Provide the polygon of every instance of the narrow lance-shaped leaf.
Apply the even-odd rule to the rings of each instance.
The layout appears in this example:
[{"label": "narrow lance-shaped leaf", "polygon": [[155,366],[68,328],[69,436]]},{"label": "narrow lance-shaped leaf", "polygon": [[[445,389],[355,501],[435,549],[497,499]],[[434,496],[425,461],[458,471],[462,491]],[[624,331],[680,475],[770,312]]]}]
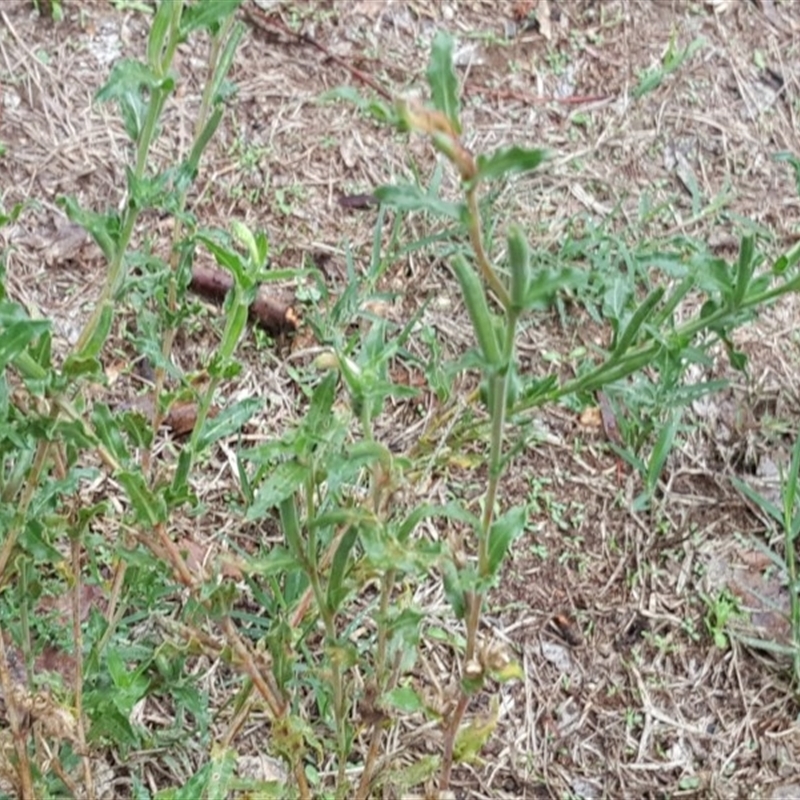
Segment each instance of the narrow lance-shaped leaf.
[{"label": "narrow lance-shaped leaf", "polygon": [[345,581],[348,565],[350,561],[350,553],[356,541],[358,532],[356,526],[352,526],[343,534],[332,560],[328,584],[327,604],[330,612],[336,613],[347,595],[347,587]]},{"label": "narrow lance-shaped leaf", "polygon": [[499,366],[502,359],[491,314],[489,310],[484,289],[479,277],[461,254],[457,254],[452,260],[452,265],[460,284],[465,303],[482,353],[488,363],[495,366]]},{"label": "narrow lance-shaped leaf", "polygon": [[18,356],[32,340],[49,329],[50,322],[42,320],[16,320],[0,332],[0,370],[4,370],[8,363]]},{"label": "narrow lance-shaped leaf", "polygon": [[247,398],[226,408],[214,418],[207,417],[198,438],[197,449],[201,451],[218,440],[236,433],[263,405],[263,401],[258,398]]},{"label": "narrow lance-shaped leaf", "polygon": [[789,529],[792,541],[796,538],[798,520],[800,513],[795,507],[796,505],[798,488],[797,484],[800,473],[800,437],[798,437],[795,442],[792,452],[792,456],[790,464],[789,472],[784,480],[783,499],[785,524]]},{"label": "narrow lance-shaped leaf", "polygon": [[527,301],[527,293],[530,269],[530,254],[527,240],[520,226],[512,224],[507,235],[508,255],[510,278],[509,291],[512,307],[517,310],[523,310]]},{"label": "narrow lance-shaped leaf", "polygon": [[783,515],[781,509],[767,498],[755,491],[751,486],[735,476],[731,476],[731,481],[738,492],[748,499],[764,513],[772,518],[779,524],[783,524]]},{"label": "narrow lance-shaped leaf", "polygon": [[117,478],[125,490],[131,502],[138,520],[145,525],[151,528],[166,520],[166,505],[161,497],[150,490],[141,474],[137,472],[126,471],[119,474]]},{"label": "narrow lance-shaped leaf", "polygon": [[402,521],[397,530],[396,537],[398,541],[404,542],[423,519],[435,517],[462,522],[468,524],[476,531],[480,525],[480,520],[457,503],[452,502],[443,506],[433,505],[423,505],[416,508]]},{"label": "narrow lance-shaped leaf", "polygon": [[489,180],[509,175],[531,171],[539,166],[547,158],[547,151],[540,149],[529,149],[516,146],[501,148],[489,156],[479,155],[477,159],[478,173],[476,177],[480,180]]},{"label": "narrow lance-shaped leaf", "polygon": [[444,32],[439,30],[433,41],[430,60],[426,75],[430,87],[433,106],[448,119],[457,134],[461,132],[459,117],[458,80],[453,67],[453,38]]},{"label": "narrow lance-shaped leaf", "polygon": [[464,218],[465,211],[464,204],[447,202],[433,195],[422,192],[419,188],[411,185],[399,185],[397,186],[385,186],[377,188],[374,193],[379,202],[400,211],[425,211],[460,221]]},{"label": "narrow lance-shaped leaf", "polygon": [[92,422],[95,432],[100,440],[117,461],[124,463],[129,457],[128,450],[121,433],[119,424],[106,404],[97,402],[92,413]]},{"label": "narrow lance-shaped leaf", "polygon": [[511,544],[521,535],[524,529],[526,510],[525,506],[517,506],[509,510],[494,522],[489,532],[488,553],[488,577],[493,578],[498,574],[507,554]]},{"label": "narrow lance-shaped leaf", "polygon": [[679,411],[673,411],[668,422],[661,428],[648,463],[646,482],[649,493],[654,491],[668,456],[672,448],[674,439],[677,432],[680,420],[680,415]]},{"label": "narrow lance-shaped leaf", "polygon": [[733,292],[732,301],[733,308],[738,308],[742,302],[749,287],[756,266],[755,247],[754,237],[751,235],[742,237],[739,258],[737,264],[736,280]]},{"label": "narrow lance-shaped leaf", "polygon": [[234,26],[226,41],[214,74],[212,90],[212,95],[213,102],[218,103],[222,102],[229,91],[223,92],[223,86],[225,86],[225,79],[231,67],[237,49],[245,30],[245,26],[238,21]]},{"label": "narrow lance-shaped leaf", "polygon": [[247,520],[261,519],[270,510],[292,496],[308,475],[308,468],[295,460],[279,463],[258,490],[255,501],[247,511]]},{"label": "narrow lance-shaped leaf", "polygon": [[614,356],[619,357],[630,347],[643,324],[653,311],[664,295],[664,287],[657,287],[642,303],[635,311],[621,336],[619,338],[614,349]]},{"label": "narrow lance-shaped leaf", "polygon": [[205,126],[196,140],[189,156],[182,168],[190,181],[194,180],[198,170],[200,159],[208,143],[215,133],[223,115],[223,109],[217,106],[206,122]]},{"label": "narrow lance-shaped leaf", "polygon": [[302,562],[306,557],[305,546],[304,548],[296,500],[293,494],[282,500],[279,506],[280,519],[287,545],[296,558]]}]

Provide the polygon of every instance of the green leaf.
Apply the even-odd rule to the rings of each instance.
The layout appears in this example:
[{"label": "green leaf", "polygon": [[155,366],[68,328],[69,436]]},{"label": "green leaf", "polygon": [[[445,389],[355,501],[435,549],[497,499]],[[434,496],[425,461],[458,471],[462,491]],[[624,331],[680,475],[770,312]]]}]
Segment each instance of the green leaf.
[{"label": "green leaf", "polygon": [[146,64],[132,59],[123,59],[115,64],[107,82],[95,95],[96,102],[117,101],[122,115],[126,132],[133,142],[138,141],[147,111],[148,102],[144,97],[159,93],[168,93],[174,86],[174,79],[170,77],[161,77]]},{"label": "green leaf", "polygon": [[149,66],[155,71],[161,69],[161,59],[164,46],[172,17],[173,10],[170,3],[163,2],[159,4],[150,27],[147,48],[147,61]]},{"label": "green leaf", "polygon": [[45,535],[51,535],[39,521],[30,520],[26,525],[19,540],[20,547],[37,562],[44,564],[58,564],[63,562],[64,556],[45,539]]},{"label": "green leaf", "polygon": [[553,302],[553,298],[560,292],[574,291],[587,285],[586,271],[577,269],[573,267],[560,267],[553,269],[537,269],[530,275],[524,306],[528,309]]},{"label": "green leaf", "polygon": [[511,544],[523,533],[527,510],[525,506],[518,506],[510,509],[493,523],[489,532],[488,553],[488,562],[489,578],[497,577],[502,566]]},{"label": "green leaf", "polygon": [[77,359],[95,359],[99,355],[107,340],[110,332],[113,319],[113,304],[107,301],[102,307],[100,316],[89,340],[78,353],[75,354]]},{"label": "green leaf", "polygon": [[415,528],[423,519],[435,517],[467,523],[474,530],[478,530],[480,526],[480,520],[474,515],[469,512],[459,503],[452,502],[443,506],[435,505],[423,505],[416,508],[403,520],[398,529],[396,535],[397,540],[401,542],[406,541]]},{"label": "green leaf", "polygon": [[456,618],[460,620],[464,618],[466,610],[465,589],[462,584],[462,573],[456,567],[451,558],[446,558],[441,566],[444,593],[451,607]]},{"label": "green leaf", "polygon": [[291,497],[294,493],[304,482],[309,472],[310,468],[293,459],[281,463],[275,468],[258,490],[254,502],[247,511],[247,520],[262,519],[269,510],[278,506],[285,500]]},{"label": "green leaf", "polygon": [[195,180],[199,167],[201,156],[209,142],[215,133],[223,117],[223,108],[217,107],[213,111],[200,134],[195,141],[189,156],[181,167],[181,174],[185,177],[187,184]]},{"label": "green leaf", "polygon": [[20,319],[3,328],[0,332],[0,371],[4,370],[10,362],[23,353],[28,345],[39,336],[47,333],[50,327],[50,322],[45,320]]},{"label": "green leaf", "polygon": [[273,545],[264,557],[254,557],[242,552],[242,571],[246,574],[252,574],[267,577],[281,577],[300,568],[297,558],[286,548],[278,545]]},{"label": "green leaf", "polygon": [[796,507],[798,492],[798,479],[800,475],[800,437],[797,437],[793,448],[788,474],[783,479],[783,499],[785,526],[791,526],[789,533],[792,541],[797,537],[797,526],[800,521],[800,513]]},{"label": "green leaf", "polygon": [[95,432],[102,443],[118,462],[125,463],[130,457],[124,440],[121,434],[117,415],[113,415],[107,405],[103,403],[97,403],[92,412],[92,422]]},{"label": "green leaf", "polygon": [[661,300],[665,291],[663,287],[658,287],[646,298],[633,314],[624,331],[618,340],[613,350],[614,357],[617,358],[624,354],[627,349],[632,345],[641,327],[647,319],[653,312],[656,306]]},{"label": "green leaf", "polygon": [[97,357],[84,357],[74,354],[70,354],[65,361],[62,370],[63,376],[69,379],[74,379],[79,377],[94,376],[102,379],[103,371],[102,365]]},{"label": "green leaf", "polygon": [[459,252],[451,259],[451,264],[461,287],[461,292],[482,354],[488,364],[494,367],[499,367],[503,358],[494,325],[494,317],[489,309],[485,291],[480,278]]},{"label": "green leaf", "polygon": [[222,245],[208,235],[203,233],[199,233],[196,238],[204,244],[214,257],[218,264],[231,272],[236,282],[241,286],[246,287],[253,282],[249,280],[247,266],[240,255],[233,249]]},{"label": "green leaf", "polygon": [[508,662],[498,667],[490,667],[489,671],[492,678],[501,683],[505,683],[511,680],[525,680],[525,675],[524,670],[519,662],[511,658]]},{"label": "green leaf", "polygon": [[491,701],[490,708],[488,712],[475,717],[470,722],[459,729],[454,746],[454,760],[458,763],[469,763],[476,760],[481,750],[486,744],[495,730],[499,716],[499,701],[497,695],[493,695]]},{"label": "green leaf", "polygon": [[18,202],[12,208],[10,212],[6,212],[0,208],[0,226],[4,226],[10,222],[16,222],[25,205]]},{"label": "green leaf", "polygon": [[166,521],[167,517],[166,505],[162,497],[153,493],[147,485],[142,475],[138,472],[124,471],[116,477],[127,493],[139,522],[151,528]]},{"label": "green leaf", "polygon": [[332,89],[320,96],[320,102],[327,102],[337,100],[342,100],[354,104],[360,112],[383,124],[387,124],[397,127],[400,121],[395,106],[379,98],[369,99],[362,97],[356,89],[350,86],[343,86]]},{"label": "green leaf", "polygon": [[92,237],[101,250],[108,261],[113,260],[119,238],[119,216],[115,213],[101,214],[82,208],[73,197],[59,197],[57,203],[65,212],[69,219],[84,228]]},{"label": "green leaf", "polygon": [[259,398],[247,398],[223,409],[216,417],[211,418],[207,417],[204,423],[197,440],[197,451],[200,452],[218,440],[238,432],[249,419],[263,407],[263,400]]},{"label": "green leaf", "polygon": [[530,278],[530,249],[524,233],[519,225],[513,223],[509,228],[507,235],[507,249],[510,274],[509,293],[513,308],[517,310],[525,309],[528,298],[528,290]]},{"label": "green leaf", "polygon": [[383,186],[376,189],[374,193],[380,203],[400,211],[408,212],[423,211],[461,221],[466,213],[466,208],[463,204],[444,201],[437,197],[424,192],[416,186],[406,184],[402,185]]},{"label": "green leaf", "polygon": [[788,163],[792,169],[794,174],[795,186],[797,194],[800,195],[800,159],[792,153],[788,151],[783,151],[773,155],[772,158],[775,161]]},{"label": "green leaf", "polygon": [[345,579],[350,561],[350,553],[357,539],[358,529],[352,525],[343,535],[336,550],[332,561],[328,584],[327,602],[329,611],[334,614],[338,612],[340,606],[347,596],[348,590]]},{"label": "green leaf", "polygon": [[426,75],[431,92],[432,101],[435,108],[443,114],[450,122],[457,135],[461,132],[458,92],[458,80],[453,65],[453,40],[450,35],[442,31],[438,31],[432,43],[431,56]]},{"label": "green leaf", "polygon": [[180,24],[181,38],[185,39],[190,32],[201,28],[207,30],[213,34],[219,30],[221,23],[234,13],[243,0],[196,0],[198,1],[187,5],[182,15]]},{"label": "green leaf", "polygon": [[410,686],[399,686],[383,695],[383,701],[386,706],[396,709],[402,713],[407,714],[411,714],[424,710],[424,704],[418,693]]},{"label": "green leaf", "polygon": [[181,450],[174,472],[172,481],[170,486],[168,498],[170,506],[179,498],[186,497],[189,490],[189,476],[193,461],[193,454],[190,448],[187,447]]},{"label": "green leaf", "polygon": [[646,479],[646,485],[648,493],[652,493],[655,489],[667,458],[672,449],[674,440],[680,421],[680,412],[673,410],[667,423],[662,426],[659,433],[648,463]]},{"label": "green leaf", "polygon": [[514,174],[527,172],[537,168],[547,157],[547,151],[540,149],[529,149],[516,146],[502,148],[487,156],[479,155],[476,160],[478,169],[477,180],[489,180]]},{"label": "green leaf", "polygon": [[233,27],[225,42],[224,47],[218,60],[212,81],[211,92],[212,102],[219,104],[225,101],[233,92],[233,88],[226,84],[225,80],[233,63],[237,48],[246,29],[243,23],[237,22]]},{"label": "green leaf", "polygon": [[742,238],[737,266],[735,283],[732,298],[732,302],[733,308],[738,308],[744,299],[750,284],[755,268],[757,260],[755,256],[755,241],[753,236],[749,235]]},{"label": "green leaf", "polygon": [[[206,800],[226,800],[232,793],[236,779],[236,770],[238,762],[237,754],[234,749],[216,744],[211,747],[211,765],[212,769],[209,775],[207,784],[204,788]],[[201,796],[197,793],[195,797]]]}]

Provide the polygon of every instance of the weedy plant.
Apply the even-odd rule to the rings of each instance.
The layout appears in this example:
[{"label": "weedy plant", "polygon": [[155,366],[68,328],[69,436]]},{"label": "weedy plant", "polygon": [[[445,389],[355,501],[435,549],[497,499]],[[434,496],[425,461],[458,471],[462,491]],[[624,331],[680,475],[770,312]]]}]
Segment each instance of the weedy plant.
[{"label": "weedy plant", "polygon": [[[348,253],[348,288],[335,299],[318,287],[326,306],[308,320],[327,351],[313,366],[292,372],[308,399],[303,418],[278,439],[236,452],[240,495],[228,511],[267,531],[277,515],[281,542],[237,555],[238,583],[190,564],[170,529],[183,514],[201,512],[192,483],[217,440],[235,434],[262,404],[258,398],[232,403],[212,418],[211,400],[240,367],[235,354],[259,280],[291,278],[295,273],[266,271],[267,237],[233,222],[230,232],[204,229],[187,206],[187,195],[232,93],[226,79],[242,29],[233,16],[238,2],[160,3],[152,22],[145,61],[118,63],[97,99],[117,102],[134,151],[121,212],[99,213],[64,199],[66,212],[90,232],[109,262],[104,290],[72,351],[54,358],[49,322],[31,318],[17,302],[0,295],[0,525],[5,532],[0,559],[0,680],[9,712],[14,784],[23,798],[95,794],[91,750],[102,745],[125,751],[160,746],[185,760],[183,785],[158,792],[162,800],[256,790],[263,796],[367,798],[385,787],[398,791],[425,784],[447,791],[454,763],[476,757],[496,726],[498,703],[485,715],[470,715],[470,698],[522,673],[507,653],[479,635],[487,598],[525,524],[526,506],[505,507],[501,481],[516,451],[505,439],[510,425],[524,434],[533,409],[552,402],[587,402],[645,369],[677,388],[688,364],[708,357],[709,348],[722,341],[735,365],[744,366],[729,336],[761,307],[799,286],[800,245],[764,270],[752,237],[743,238],[738,261],[673,259],[669,278],[640,297],[629,291],[610,316],[611,345],[586,355],[569,380],[552,373],[520,375],[516,341],[529,316],[563,293],[584,287],[583,271],[533,250],[520,226],[509,226],[502,260],[491,253],[480,196],[491,182],[534,170],[546,158],[542,150],[511,147],[475,157],[462,142],[452,40],[437,34],[427,75],[433,104],[367,102],[360,107],[426,137],[460,177],[463,199],[456,203],[440,198],[441,165],[428,189],[414,183],[382,187],[371,259],[363,276]],[[478,343],[449,370],[478,370],[482,388],[471,397],[475,434],[486,445],[488,471],[478,514],[465,497],[440,507],[415,501],[414,477],[424,470],[419,454],[394,454],[375,432],[388,403],[416,393],[392,379],[391,365],[417,334],[436,359],[436,339],[411,320],[400,327],[368,310],[383,274],[397,254],[432,245],[445,247]],[[203,247],[233,276],[218,348],[196,377],[180,374],[171,358],[176,332],[196,311],[185,295],[196,249]],[[153,164],[152,149],[166,105],[177,84],[170,70],[178,44],[203,31],[209,38],[208,74],[189,153],[174,166]],[[112,411],[104,401],[102,364],[122,296],[137,313],[129,343],[156,367],[152,412]],[[60,635],[73,651],[72,682],[49,696],[38,691],[35,599],[46,589],[69,590],[71,623]],[[285,759],[286,781],[248,781],[236,777],[237,733],[259,711],[270,721],[265,749]],[[177,716],[192,716],[202,758],[190,759],[181,726],[156,741],[131,720],[139,701],[162,690],[168,692]],[[212,732],[210,709],[186,669],[200,655],[224,662],[230,671],[231,712]],[[454,690],[426,691],[415,678],[422,649],[442,640],[457,654],[459,680]],[[171,404],[187,397],[197,404],[193,433],[178,451],[154,458],[157,431]],[[402,725],[427,726],[432,720],[442,728],[441,752],[404,763],[393,757],[389,742]],[[431,625],[416,591],[432,577],[442,582],[454,616],[463,622],[463,636],[453,636]],[[446,218],[448,234],[405,244],[401,214],[395,217],[388,247],[382,247],[387,208]],[[143,210],[156,209],[175,220],[166,259],[146,242],[133,246]],[[643,461],[642,509],[652,502],[678,421],[657,436],[651,456]],[[160,642],[131,641],[135,623],[151,616],[159,623]],[[88,591],[108,580],[109,608],[85,615]],[[678,309],[691,291],[705,295],[697,317],[680,320]],[[426,370],[443,402],[450,393],[438,364]],[[433,520],[451,533],[426,536]],[[134,780],[137,797],[151,796]]]},{"label": "weedy plant", "polygon": [[[169,530],[181,509],[198,507],[191,481],[197,465],[218,439],[240,428],[261,404],[253,399],[230,405],[214,417],[208,412],[218,387],[241,368],[234,356],[259,281],[282,277],[276,273],[264,274],[268,246],[266,237],[234,222],[231,233],[202,228],[187,207],[187,196],[233,91],[226,78],[245,27],[233,16],[239,0],[206,0],[191,5],[180,1],[160,3],[152,20],[145,61],[119,61],[96,100],[117,103],[133,149],[133,161],[126,169],[126,193],[121,212],[94,212],[65,197],[61,202],[69,217],[84,226],[99,246],[109,265],[102,293],[71,352],[54,356],[49,321],[30,318],[21,305],[0,294],[0,525],[4,534],[0,557],[3,633],[0,637],[0,679],[8,708],[15,758],[7,776],[23,798],[96,794],[89,753],[94,745],[111,744],[123,750],[145,746],[145,732],[130,722],[134,705],[165,683],[179,715],[193,714],[208,747],[208,713],[198,692],[186,692],[178,672],[195,646],[194,627],[183,627],[187,642],[151,648],[126,642],[135,618],[168,608],[178,585],[188,590],[187,620],[204,626],[211,620],[221,639],[200,638],[218,657],[220,652],[254,683],[278,724],[287,707],[269,675],[257,666],[257,648],[240,634],[229,613],[230,589],[191,569]],[[216,352],[194,377],[180,374],[171,359],[176,332],[195,311],[186,294],[196,248],[203,247],[234,276],[234,286],[225,304],[225,323]],[[207,36],[207,73],[189,150],[178,164],[159,165],[152,155],[165,108],[178,85],[172,66],[179,44]],[[102,400],[105,377],[102,362],[123,296],[138,313],[130,343],[155,367],[155,398],[150,411],[114,411]],[[45,592],[63,593],[65,583],[69,590],[72,625],[59,636],[61,665],[71,666],[72,681],[63,703],[40,690],[35,602]],[[198,409],[191,437],[167,471],[156,463],[153,454],[157,432],[172,403],[188,397]],[[224,797],[233,777],[232,749],[212,748],[210,766],[193,777],[183,797],[196,797],[211,786]],[[154,252],[146,237],[138,247],[132,246],[145,210],[171,215],[174,225],[166,258]],[[103,614],[88,600],[110,573],[110,600]],[[115,503],[90,487],[106,475],[120,494]],[[301,761],[296,761],[296,782],[302,796],[310,795]],[[115,530],[116,536],[100,536],[100,529]]]},{"label": "weedy plant", "polygon": [[[685,386],[688,366],[711,363],[711,349],[722,344],[735,368],[744,370],[747,358],[732,345],[731,333],[754,317],[758,310],[800,287],[797,271],[800,249],[797,245],[765,270],[753,236],[742,237],[738,261],[731,263],[702,251],[687,259],[683,253],[661,253],[658,262],[666,272],[642,299],[631,285],[604,296],[612,334],[609,349],[598,349],[576,365],[574,377],[563,381],[554,373],[520,377],[514,347],[524,315],[549,304],[560,291],[578,292],[586,286],[585,276],[568,264],[552,262],[547,253],[532,254],[522,229],[509,225],[505,260],[497,266],[485,247],[478,192],[487,182],[536,169],[545,157],[540,150],[511,147],[475,157],[461,141],[457,79],[452,66],[452,40],[441,32],[434,40],[428,75],[432,107],[401,101],[395,108],[398,127],[427,136],[436,150],[457,170],[465,197],[461,203],[448,202],[417,184],[387,186],[376,192],[382,204],[404,212],[421,212],[450,219],[466,231],[469,247],[449,258],[479,346],[461,361],[461,367],[479,370],[482,375],[481,401],[489,418],[487,483],[479,517],[463,508],[461,518],[471,529],[472,537],[444,547],[438,565],[454,614],[464,620],[465,640],[461,655],[461,691],[456,703],[443,718],[444,739],[439,788],[448,789],[454,754],[465,751],[458,737],[481,744],[492,726],[463,723],[471,697],[493,678],[508,678],[518,673],[506,656],[479,641],[480,622],[488,591],[497,583],[512,542],[523,532],[525,506],[503,508],[501,483],[515,448],[505,445],[508,421],[524,430],[526,411],[556,402],[590,402],[599,390],[615,391],[632,376],[648,372],[671,402],[666,404],[669,418],[656,432],[650,455],[645,460],[624,447],[619,450],[641,473],[643,488],[633,507],[642,511],[650,505],[680,424],[679,406],[718,385]],[[393,111],[376,100],[358,103],[362,109],[391,121]],[[696,316],[685,318],[682,303],[691,293],[705,298]]]}]

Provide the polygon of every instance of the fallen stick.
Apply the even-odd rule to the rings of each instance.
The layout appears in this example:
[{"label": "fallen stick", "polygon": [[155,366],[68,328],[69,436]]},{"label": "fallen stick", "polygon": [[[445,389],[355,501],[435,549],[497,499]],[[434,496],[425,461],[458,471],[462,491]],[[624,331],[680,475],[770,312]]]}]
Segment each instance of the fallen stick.
[{"label": "fallen stick", "polygon": [[[250,319],[261,328],[274,335],[293,331],[297,329],[299,322],[299,317],[291,303],[268,292],[265,287],[260,287],[256,297],[249,310]],[[227,294],[233,287],[233,279],[227,272],[209,267],[195,265],[192,269],[192,277],[188,289],[205,298],[221,304]]]}]

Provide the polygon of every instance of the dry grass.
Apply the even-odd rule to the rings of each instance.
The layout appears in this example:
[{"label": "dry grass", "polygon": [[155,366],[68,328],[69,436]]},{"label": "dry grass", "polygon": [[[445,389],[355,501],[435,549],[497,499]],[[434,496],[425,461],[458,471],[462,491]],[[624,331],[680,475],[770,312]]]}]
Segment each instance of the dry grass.
[{"label": "dry grass", "polygon": [[[740,441],[718,442],[719,425],[699,417],[697,431],[670,463],[669,484],[656,512],[638,517],[626,510],[635,488],[600,440],[562,409],[539,418],[540,437],[513,463],[506,501],[530,497],[533,483],[547,476],[539,507],[492,602],[485,636],[512,645],[525,666],[526,681],[502,687],[499,729],[482,762],[461,768],[454,783],[469,797],[784,797],[800,768],[796,705],[787,678],[735,643],[729,651],[716,650],[703,633],[702,550],[761,527],[727,482]],[[745,219],[767,231],[776,251],[797,239],[798,200],[788,167],[771,160],[776,151],[800,152],[796,122],[800,52],[791,2],[551,1],[551,41],[532,30],[505,41],[516,4],[467,0],[438,4],[413,0],[269,4],[331,49],[397,93],[422,87],[428,44],[437,26],[457,35],[465,89],[464,128],[476,151],[511,142],[548,147],[553,157],[548,169],[506,188],[499,205],[537,232],[540,246],[555,247],[576,214],[600,218],[619,205],[623,220],[634,222],[644,197],[669,209],[641,228],[643,237],[686,233],[729,253]],[[147,20],[94,1],[75,8],[66,0],[67,20],[58,26],[34,18],[25,2],[4,3],[0,39],[3,103],[0,138],[9,148],[0,165],[3,204],[34,199],[15,227],[2,232],[10,244],[8,290],[34,313],[50,318],[63,342],[73,342],[103,278],[100,254],[68,225],[54,200],[71,193],[88,207],[119,203],[127,145],[110,109],[90,102],[115,56],[142,53]],[[268,230],[276,266],[320,265],[334,294],[342,288],[345,241],[363,259],[372,239],[373,212],[348,212],[337,203],[337,194],[364,192],[407,172],[406,145],[344,104],[319,103],[320,94],[350,79],[315,50],[287,38],[251,31],[243,44],[232,76],[239,94],[204,164],[193,207],[209,223],[224,226],[234,217]],[[763,449],[772,448],[755,405],[754,395],[774,397],[777,418],[797,420],[797,300],[792,298],[740,333],[739,344],[753,359],[749,386],[734,385],[728,401],[754,411],[750,437]],[[433,297],[422,319],[440,333],[451,356],[468,344],[468,323],[446,266],[419,253],[393,265],[383,288],[398,295],[390,314],[403,321]],[[253,394],[265,397],[265,410],[251,430],[250,441],[277,435],[295,420],[301,404],[286,366],[308,364],[317,346],[304,335],[272,352],[245,345],[245,373],[225,390],[231,398]],[[237,480],[233,457],[223,449],[196,486],[208,516],[179,523],[177,534],[222,544],[256,535],[226,513],[225,496]],[[157,152],[168,163],[184,152],[190,132],[202,55],[183,48],[177,64],[184,88],[171,106]],[[672,36],[681,48],[701,35],[706,40],[698,55],[637,103],[630,96],[642,72],[658,64]],[[521,348],[527,367],[536,371],[545,352],[567,354],[576,342],[553,318],[528,327]],[[408,451],[437,411],[432,401],[422,419],[398,404],[380,433],[395,451]],[[446,497],[450,480],[478,488],[475,477],[454,465],[407,489],[418,501]],[[212,313],[207,327],[181,343],[179,357],[187,371],[200,366],[216,335]],[[401,762],[437,740],[435,729],[399,730],[391,750]],[[432,686],[454,680],[449,654],[432,649],[422,680]],[[146,766],[155,786],[187,778],[155,755]],[[227,676],[208,661],[205,685],[212,697],[229,697]],[[448,626],[440,589],[432,584],[422,590],[433,621]],[[259,751],[261,733],[254,716],[236,744],[240,752]],[[418,163],[435,163],[423,141],[409,144]],[[153,724],[169,710],[145,708],[141,721]],[[116,793],[123,794],[127,769],[118,765]],[[573,106],[556,100],[567,94],[590,98]],[[720,197],[724,214],[704,213]],[[412,221],[408,237],[425,232]],[[124,380],[111,393],[131,391]]]}]

